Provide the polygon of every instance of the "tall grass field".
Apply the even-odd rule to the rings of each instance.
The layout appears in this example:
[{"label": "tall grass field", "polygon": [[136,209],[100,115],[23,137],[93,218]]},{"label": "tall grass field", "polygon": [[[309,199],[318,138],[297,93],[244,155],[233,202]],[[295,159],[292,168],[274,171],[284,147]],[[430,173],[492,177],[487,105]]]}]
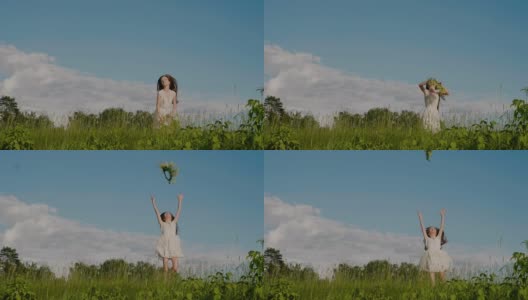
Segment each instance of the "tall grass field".
[{"label": "tall grass field", "polygon": [[166,126],[159,128],[153,127],[153,114],[146,112],[127,112],[121,109],[109,108],[98,114],[73,113],[65,124],[55,125],[47,116],[19,111],[13,98],[3,96],[0,102],[0,150],[191,150],[431,150],[515,150],[528,149],[528,103],[519,99],[513,100],[510,108],[504,111],[500,117],[492,119],[486,116],[460,116],[442,121],[442,130],[434,134],[423,128],[420,115],[412,111],[392,112],[385,108],[372,109],[363,114],[340,112],[325,123],[311,115],[284,111],[280,99],[270,96],[262,103],[258,100],[249,99],[244,109],[237,112],[226,112],[225,116],[216,116],[192,115],[183,117]]},{"label": "tall grass field", "polygon": [[5,96],[0,99],[0,150],[260,150],[264,148],[262,134],[264,114],[262,105],[259,100],[250,99],[244,108],[215,115],[195,114],[182,116],[171,123],[158,128],[154,126],[154,114],[145,111],[129,112],[119,108],[109,108],[97,114],[90,114],[78,111],[71,114],[65,122],[52,122],[49,116],[20,111],[14,98]]},{"label": "tall grass field", "polygon": [[268,248],[265,252],[265,265],[264,288],[274,296],[269,299],[308,300],[477,300],[528,300],[528,253],[518,252],[513,253],[509,270],[485,271],[477,275],[469,274],[452,274],[445,283],[438,280],[434,286],[430,283],[429,274],[421,273],[416,265],[405,263],[398,265],[391,264],[387,261],[372,261],[363,266],[349,266],[343,263],[334,268],[332,274],[327,278],[322,278],[311,267],[307,267],[296,264],[290,265],[284,263],[278,250]]},{"label": "tall grass field", "polygon": [[504,282],[496,282],[484,277],[471,280],[453,280],[431,287],[430,283],[425,280],[417,281],[404,281],[391,279],[355,280],[300,280],[274,279],[265,281],[265,288],[275,290],[281,295],[273,299],[332,300],[457,300],[520,300],[528,299],[528,287],[511,284]]},{"label": "tall grass field", "polygon": [[420,114],[412,111],[393,112],[386,108],[376,108],[362,114],[354,114],[344,111],[337,113],[333,116],[321,117],[295,112],[287,112],[283,107],[279,98],[268,96],[264,104],[266,116],[264,135],[267,149],[280,150],[296,149],[303,150],[495,150],[528,149],[528,104],[523,100],[517,99],[513,100],[511,106],[493,117],[486,115],[452,115],[444,120],[441,125],[442,130],[435,134],[423,128]]},{"label": "tall grass field", "polygon": [[249,251],[244,272],[236,275],[230,272],[217,272],[207,276],[180,275],[173,273],[165,273],[157,266],[144,262],[128,263],[120,259],[110,259],[99,265],[89,265],[78,263],[71,267],[68,274],[62,277],[55,276],[48,267],[31,264],[22,264],[15,255],[13,259],[14,249],[4,247],[2,251],[0,263],[0,300],[45,300],[49,299],[88,300],[123,300],[142,299],[191,300],[195,299],[234,300],[265,299],[262,283],[263,265],[262,253],[258,251]]}]

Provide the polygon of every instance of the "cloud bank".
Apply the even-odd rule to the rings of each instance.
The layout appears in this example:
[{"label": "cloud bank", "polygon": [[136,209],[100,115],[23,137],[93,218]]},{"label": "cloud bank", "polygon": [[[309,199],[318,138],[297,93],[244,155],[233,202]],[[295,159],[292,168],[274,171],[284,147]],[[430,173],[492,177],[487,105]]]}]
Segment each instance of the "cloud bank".
[{"label": "cloud bank", "polygon": [[[356,113],[361,113],[377,107],[387,107],[394,111],[407,110],[420,112],[424,109],[423,96],[418,89],[417,85],[398,81],[388,81],[366,78],[353,74],[349,74],[337,69],[326,66],[321,63],[321,58],[308,53],[288,51],[275,44],[264,44],[264,71],[268,79],[265,84],[266,94],[275,96],[280,98],[288,109],[304,112],[309,112],[317,116],[326,115],[332,115],[337,112],[345,110]],[[442,111],[451,114],[464,114],[493,115],[498,112],[503,113],[510,103],[500,103],[489,97],[485,98],[460,94],[455,91],[451,91],[452,95],[442,105]]]},{"label": "cloud bank", "polygon": [[[21,109],[41,113],[45,113],[55,119],[63,119],[72,112],[81,110],[86,112],[95,113],[111,107],[118,107],[130,111],[142,110],[154,111],[156,91],[154,85],[138,82],[122,81],[98,77],[58,65],[55,58],[44,53],[30,53],[24,52],[11,45],[0,45],[0,95],[7,95],[16,98]],[[197,93],[181,96],[180,112],[189,113],[205,112],[210,113],[223,113],[231,109],[236,109],[238,105],[232,104],[233,102],[220,97],[214,101],[205,101],[208,97]]]},{"label": "cloud bank", "polygon": [[[343,262],[353,265],[363,265],[373,260],[386,259],[394,263],[408,262],[417,264],[423,252],[423,243],[421,237],[362,229],[357,226],[344,223],[322,217],[319,209],[308,205],[298,204],[290,204],[275,196],[266,195],[264,199],[265,229],[265,246],[279,249],[287,261],[300,263],[313,266],[322,276],[330,276],[332,267]],[[504,257],[509,258],[508,254],[501,253],[493,249],[474,249],[469,247],[447,244],[445,249],[454,260],[456,266],[460,272],[466,272],[468,268],[487,268],[504,264]]]},{"label": "cloud bank", "polygon": [[[112,258],[121,258],[130,262],[143,261],[154,263],[157,265],[161,264],[154,251],[158,236],[101,229],[59,216],[56,209],[43,204],[29,204],[13,196],[0,196],[0,247],[7,246],[15,248],[23,260],[48,265],[56,274],[65,275],[72,263],[80,261],[87,263],[99,263]],[[219,246],[213,249],[204,245],[190,245],[183,240],[183,249],[185,257],[181,264],[181,270],[191,269],[199,275],[216,270],[232,267],[241,263],[239,257],[243,260],[245,256],[242,250]]]}]

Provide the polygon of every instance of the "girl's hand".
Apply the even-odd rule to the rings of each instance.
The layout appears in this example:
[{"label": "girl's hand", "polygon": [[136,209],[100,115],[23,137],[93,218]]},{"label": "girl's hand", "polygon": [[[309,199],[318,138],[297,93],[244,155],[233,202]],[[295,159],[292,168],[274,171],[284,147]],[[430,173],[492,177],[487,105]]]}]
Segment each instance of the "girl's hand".
[{"label": "girl's hand", "polygon": [[422,214],[419,210],[418,212],[418,216],[420,220],[423,218]]},{"label": "girl's hand", "polygon": [[151,195],[151,202],[154,203],[155,201],[155,199],[153,195]]},{"label": "girl's hand", "polygon": [[181,202],[182,201],[184,196],[182,195],[184,194],[179,194],[178,197],[178,201]]},{"label": "girl's hand", "polygon": [[442,215],[440,216],[445,216],[446,212],[446,209],[442,209],[440,213]]}]

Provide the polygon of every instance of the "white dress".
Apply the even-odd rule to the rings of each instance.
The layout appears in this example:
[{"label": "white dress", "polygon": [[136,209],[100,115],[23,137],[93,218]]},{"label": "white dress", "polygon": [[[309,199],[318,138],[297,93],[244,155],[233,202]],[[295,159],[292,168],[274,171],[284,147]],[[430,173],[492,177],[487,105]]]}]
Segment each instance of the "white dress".
[{"label": "white dress", "polygon": [[176,233],[176,221],[169,222],[162,222],[161,226],[161,236],[158,241],[156,248],[156,252],[160,258],[183,257],[183,253],[181,248],[181,244],[180,237]]},{"label": "white dress", "polygon": [[[165,91],[164,89],[158,91],[159,101],[159,108],[156,112],[155,121],[155,126],[164,125],[169,125],[174,117],[173,113],[174,107],[173,101],[176,96],[176,92],[172,90]],[[156,119],[158,114],[161,120]]]},{"label": "white dress", "polygon": [[424,254],[421,258],[419,264],[420,269],[427,272],[444,272],[448,270],[452,264],[452,260],[446,252],[441,249],[441,239],[438,235],[437,237],[433,238],[426,237],[425,243],[427,248]]},{"label": "white dress", "polygon": [[437,93],[431,93],[427,90],[425,90],[425,105],[426,107],[422,118],[424,127],[434,133],[438,132],[440,129],[440,115],[438,109],[438,103],[441,99]]}]

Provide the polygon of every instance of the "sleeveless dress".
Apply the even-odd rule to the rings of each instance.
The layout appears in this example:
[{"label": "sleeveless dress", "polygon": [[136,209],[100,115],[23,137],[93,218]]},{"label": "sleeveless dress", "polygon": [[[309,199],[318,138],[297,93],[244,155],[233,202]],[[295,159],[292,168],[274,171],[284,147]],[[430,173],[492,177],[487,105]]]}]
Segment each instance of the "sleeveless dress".
[{"label": "sleeveless dress", "polygon": [[446,252],[441,249],[441,239],[438,235],[437,237],[433,238],[426,237],[425,243],[427,248],[424,254],[421,258],[419,264],[420,269],[427,272],[444,272],[448,270],[452,264],[452,260]]},{"label": "sleeveless dress", "polygon": [[438,103],[441,99],[437,93],[431,93],[427,90],[425,90],[425,94],[424,98],[426,107],[422,118],[424,127],[434,133],[440,131],[440,115],[438,109]]},{"label": "sleeveless dress", "polygon": [[158,128],[159,125],[169,125],[172,121],[174,117],[173,113],[174,105],[172,101],[175,97],[177,93],[172,90],[165,91],[164,89],[158,91],[159,99],[160,103],[159,104],[159,110],[155,112],[157,116],[158,113],[161,119],[162,120],[158,120],[155,116],[155,124]]},{"label": "sleeveless dress", "polygon": [[177,222],[173,221],[169,223],[167,222],[162,222],[160,229],[161,229],[161,236],[157,242],[156,251],[157,255],[161,258],[183,257],[183,253],[181,248],[181,244],[180,237],[176,234],[176,230]]}]

